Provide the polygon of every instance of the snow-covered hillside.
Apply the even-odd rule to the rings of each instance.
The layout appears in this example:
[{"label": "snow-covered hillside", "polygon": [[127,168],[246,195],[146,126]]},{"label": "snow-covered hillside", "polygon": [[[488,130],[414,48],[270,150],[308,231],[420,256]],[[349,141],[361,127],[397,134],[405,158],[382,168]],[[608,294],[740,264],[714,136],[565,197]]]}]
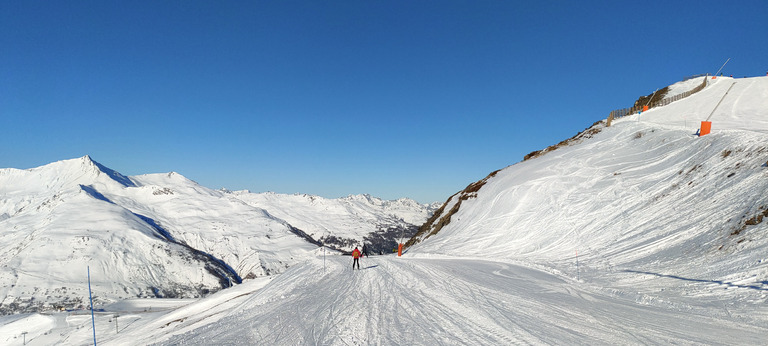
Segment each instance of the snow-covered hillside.
[{"label": "snow-covered hillside", "polygon": [[[257,206],[258,194],[228,193],[203,187],[177,173],[153,174],[126,177],[86,157],[66,160],[27,170],[0,169],[0,312],[40,311],[87,306],[87,287],[82,285],[90,266],[95,304],[100,305],[120,299],[139,297],[199,297],[249,278],[254,278],[283,272],[288,267],[318,252],[318,242],[304,232],[301,227],[315,228],[301,220],[320,220],[328,235],[340,235],[360,242],[378,227],[403,227],[411,231],[427,219],[427,208],[409,200],[385,201],[369,196],[352,196],[337,201],[310,196],[300,198],[318,201],[325,209],[294,202],[292,196],[270,194],[269,212]],[[279,216],[298,222],[299,226],[293,225]]]},{"label": "snow-covered hillside", "polygon": [[317,196],[302,194],[251,193],[247,191],[231,192],[237,198],[253,206],[266,210],[272,215],[288,222],[327,246],[343,251],[350,251],[356,246],[364,242],[369,245],[374,253],[388,253],[397,248],[397,243],[414,235],[420,225],[424,223],[440,205],[438,204],[422,205],[411,199],[403,198],[392,201],[387,201],[368,195],[352,195],[337,199],[329,199]]},{"label": "snow-covered hillside", "polygon": [[[675,292],[677,302],[712,296],[719,300],[732,296],[745,303],[765,304],[768,288],[768,224],[762,221],[768,214],[768,96],[768,77],[737,79],[718,77],[700,92],[682,100],[616,121],[612,127],[596,124],[591,133],[573,144],[506,168],[473,185],[471,191],[455,195],[422,234],[413,240],[412,253],[430,253],[521,261],[565,276],[616,289],[635,290],[650,294],[649,299],[660,290]],[[713,133],[700,137],[695,135],[698,125],[711,114]],[[716,106],[729,88],[730,92],[715,111]],[[734,300],[724,300],[723,304],[735,304]]]}]

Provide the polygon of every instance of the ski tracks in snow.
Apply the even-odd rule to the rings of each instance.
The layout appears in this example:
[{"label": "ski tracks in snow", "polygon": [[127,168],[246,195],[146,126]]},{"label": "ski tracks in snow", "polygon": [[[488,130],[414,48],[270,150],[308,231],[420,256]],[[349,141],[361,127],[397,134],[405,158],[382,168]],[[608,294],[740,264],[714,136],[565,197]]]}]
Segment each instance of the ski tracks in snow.
[{"label": "ski tracks in snow", "polygon": [[507,263],[468,259],[446,259],[380,256],[361,259],[361,270],[351,270],[351,257],[332,256],[324,273],[322,260],[314,260],[292,268],[274,279],[226,317],[210,325],[171,339],[168,344],[188,344],[355,345],[446,345],[467,344],[492,345],[569,344],[645,344],[663,343],[758,344],[768,332],[765,328],[654,306],[650,306],[592,291],[548,273]]}]

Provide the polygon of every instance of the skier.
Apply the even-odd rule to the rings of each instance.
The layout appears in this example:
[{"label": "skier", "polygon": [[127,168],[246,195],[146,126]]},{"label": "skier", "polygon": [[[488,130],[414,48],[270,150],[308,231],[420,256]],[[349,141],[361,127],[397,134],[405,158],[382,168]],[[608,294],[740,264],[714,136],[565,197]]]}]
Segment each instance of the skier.
[{"label": "skier", "polygon": [[367,258],[369,255],[369,251],[367,246],[364,242],[362,250],[362,255],[363,255]]},{"label": "skier", "polygon": [[353,271],[355,267],[355,265],[357,265],[357,269],[360,270],[359,262],[360,256],[361,258],[361,253],[358,249],[356,246],[352,253],[353,259]]}]

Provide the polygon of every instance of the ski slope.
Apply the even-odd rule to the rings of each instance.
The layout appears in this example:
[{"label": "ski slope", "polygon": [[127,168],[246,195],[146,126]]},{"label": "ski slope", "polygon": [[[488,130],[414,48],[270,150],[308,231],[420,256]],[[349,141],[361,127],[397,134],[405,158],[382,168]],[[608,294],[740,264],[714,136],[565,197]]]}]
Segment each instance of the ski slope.
[{"label": "ski slope", "polygon": [[[720,77],[708,80],[709,84],[701,91],[685,99],[671,103],[665,106],[651,109],[644,113],[623,119],[619,122],[636,121],[659,125],[672,129],[697,130],[701,122],[708,119],[712,122],[712,133],[732,133],[736,131],[754,132],[768,134],[768,75],[763,77],[743,78]],[[701,83],[701,78],[679,83],[694,88],[696,83]],[[671,88],[670,95],[677,92],[678,88]]]},{"label": "ski slope", "polygon": [[[461,203],[458,211],[437,234],[423,238],[410,252],[510,260],[611,289],[641,292],[649,300],[666,300],[657,296],[660,290],[676,292],[675,304],[696,304],[696,299],[709,299],[725,304],[754,304],[754,313],[764,319],[768,274],[768,225],[762,219],[768,209],[768,144],[768,77],[737,79],[719,77],[702,91],[687,98],[640,114],[623,118],[589,138],[499,171],[472,196]],[[711,115],[713,133],[700,137],[695,135],[699,123]],[[447,210],[458,203],[457,196],[448,202]],[[727,283],[734,289],[721,290],[715,289]],[[683,120],[686,116],[699,121],[695,124]],[[729,95],[721,99],[735,81]]]},{"label": "ski slope", "polygon": [[[363,270],[351,271],[351,257],[313,253],[279,275],[254,279],[199,300],[131,300],[105,306],[96,316],[96,334],[100,345],[182,344],[220,345],[419,345],[490,344],[629,345],[656,344],[704,345],[765,345],[768,328],[768,172],[768,77],[736,79],[719,77],[700,92],[682,100],[615,121],[613,125],[572,144],[500,170],[469,196],[458,194],[447,201],[443,212],[459,206],[439,232],[422,238],[401,257],[379,256],[362,259]],[[20,344],[23,331],[29,345],[80,345],[92,342],[93,330],[84,311],[63,313],[0,316],[0,344]],[[695,135],[701,121],[709,118],[713,125],[711,134],[700,137]],[[119,313],[119,334],[110,318]]]},{"label": "ski slope", "polygon": [[[354,273],[349,267],[349,258],[334,258],[327,273],[323,275],[318,261],[303,266],[265,290],[264,296],[282,298],[272,304],[255,298],[239,307],[233,315],[190,334],[171,339],[168,343],[241,344],[358,344],[424,345],[465,344],[500,345],[549,343],[568,344],[679,343],[730,343],[739,340],[749,344],[763,341],[768,329],[744,325],[741,321],[695,313],[687,314],[649,305],[638,305],[633,301],[592,292],[554,275],[508,263],[468,259],[397,258],[389,256],[364,259],[363,270]],[[250,327],[240,329],[244,322]]]},{"label": "ski slope", "polygon": [[[172,310],[161,312],[124,311],[135,305],[111,306],[114,311],[96,315],[97,342],[104,345],[147,344],[242,345],[434,345],[475,344],[481,345],[568,344],[612,345],[623,344],[762,344],[768,331],[765,325],[730,315],[722,307],[703,304],[674,309],[660,305],[638,303],[633,296],[603,292],[556,275],[508,262],[465,258],[450,258],[377,256],[363,259],[360,271],[351,270],[351,258],[346,256],[329,256],[324,263],[321,257],[293,267],[279,277],[257,279],[186,305],[181,301],[170,301],[170,305],[183,305]],[[48,334],[27,334],[28,345],[59,344],[77,345],[92,342],[93,338],[89,315],[76,314],[58,317],[35,315],[10,321],[11,317],[0,318],[0,335],[18,335],[33,322],[39,332],[51,328]],[[116,312],[119,316],[119,334],[111,320]],[[10,345],[19,340],[6,338],[0,341]]]},{"label": "ski slope", "polygon": [[731,343],[735,341],[752,344],[762,341],[768,329],[749,325],[741,321],[694,311],[686,314],[653,305],[638,305],[634,300],[600,294],[551,274],[509,263],[470,259],[402,258],[388,256],[363,259],[362,271],[351,271],[349,258],[335,256],[328,264],[324,275],[321,261],[314,261],[295,268],[216,323],[171,339],[167,343],[226,344],[242,344],[401,345],[406,344],[429,345],[461,344],[497,345],[556,343],[563,344],[684,343]]}]

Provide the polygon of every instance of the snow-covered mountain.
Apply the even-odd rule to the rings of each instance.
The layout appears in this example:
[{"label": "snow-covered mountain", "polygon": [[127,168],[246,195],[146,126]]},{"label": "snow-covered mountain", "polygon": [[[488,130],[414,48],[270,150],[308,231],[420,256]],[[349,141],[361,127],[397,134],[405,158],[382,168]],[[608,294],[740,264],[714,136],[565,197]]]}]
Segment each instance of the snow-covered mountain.
[{"label": "snow-covered mountain", "polygon": [[[363,271],[352,271],[346,256],[310,257],[278,275],[258,278],[199,300],[129,300],[106,306],[93,323],[89,316],[73,314],[30,314],[0,317],[0,343],[19,343],[23,335],[34,344],[87,344],[96,334],[100,344],[319,344],[328,345],[543,344],[584,345],[667,344],[764,345],[768,327],[768,196],[768,77],[736,79],[719,77],[695,95],[649,111],[615,120],[610,128],[600,122],[566,142],[487,176],[451,197],[412,238],[405,256],[376,256],[362,260]],[[712,133],[701,137],[695,135],[702,120],[712,120]],[[687,87],[676,83],[670,93],[683,93]],[[120,329],[111,317],[120,314]],[[19,216],[8,214],[4,223]],[[147,306],[163,306],[148,312]]]},{"label": "snow-covered mountain", "polygon": [[126,177],[86,157],[67,160],[27,170],[0,169],[0,247],[0,283],[0,309],[4,312],[73,308],[84,305],[87,289],[82,283],[90,267],[95,304],[132,297],[198,297],[239,282],[245,277],[254,277],[281,271],[318,248],[296,234],[285,222],[271,217],[264,211],[247,205],[222,193],[205,188],[175,173]]},{"label": "snow-covered mountain", "polygon": [[405,198],[388,201],[368,195],[351,195],[343,198],[329,199],[317,196],[302,194],[251,193],[247,191],[230,192],[234,196],[250,205],[266,210],[272,215],[287,222],[303,231],[326,246],[342,251],[350,251],[356,246],[364,242],[369,245],[373,253],[388,253],[397,248],[397,243],[413,236],[417,230],[440,205],[436,203],[423,205],[413,200]]},{"label": "snow-covered mountain", "polygon": [[309,220],[327,220],[319,223],[329,234],[361,241],[379,227],[401,227],[413,233],[417,223],[423,223],[427,216],[425,207],[409,200],[384,201],[368,196],[353,196],[337,201],[308,196],[302,198],[315,199],[331,209],[342,204],[347,209],[328,211],[297,203],[277,201],[293,197],[271,195],[268,211],[247,200],[258,200],[257,194],[229,193],[203,187],[177,173],[143,175],[127,177],[86,157],[57,162],[33,169],[0,169],[0,312],[37,311],[86,306],[87,288],[82,283],[90,269],[95,304],[103,304],[126,298],[145,297],[200,297],[250,278],[279,273],[319,251],[319,243],[300,228],[313,225],[300,222],[298,227],[275,215],[285,216],[292,221],[303,221],[289,215],[301,215]]}]

